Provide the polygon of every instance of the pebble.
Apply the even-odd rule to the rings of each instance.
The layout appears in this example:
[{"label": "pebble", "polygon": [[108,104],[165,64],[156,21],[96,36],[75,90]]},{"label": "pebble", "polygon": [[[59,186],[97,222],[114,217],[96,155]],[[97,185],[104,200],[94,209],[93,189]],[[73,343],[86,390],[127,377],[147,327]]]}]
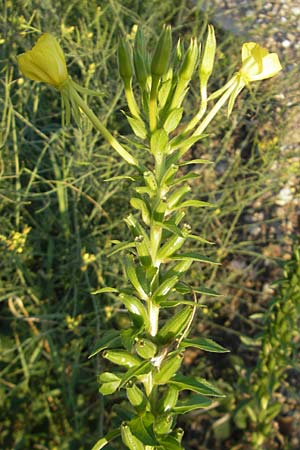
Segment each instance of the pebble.
[{"label": "pebble", "polygon": [[289,39],[284,39],[286,40],[282,41],[282,47],[287,48],[289,48],[291,45],[291,41],[287,40]]}]

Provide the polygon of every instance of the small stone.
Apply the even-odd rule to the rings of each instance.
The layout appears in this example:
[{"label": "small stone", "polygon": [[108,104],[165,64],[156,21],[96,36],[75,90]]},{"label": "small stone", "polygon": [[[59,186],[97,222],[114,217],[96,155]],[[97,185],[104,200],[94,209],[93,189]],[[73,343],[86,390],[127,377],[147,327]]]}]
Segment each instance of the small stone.
[{"label": "small stone", "polygon": [[290,202],[293,198],[293,194],[292,189],[288,186],[285,187],[280,190],[280,191],[276,200],[276,204],[282,206]]},{"label": "small stone", "polygon": [[289,48],[291,45],[291,41],[287,39],[285,39],[282,43],[282,47],[287,48]]},{"label": "small stone", "polygon": [[291,9],[291,13],[295,15],[300,15],[300,7],[292,7]]}]

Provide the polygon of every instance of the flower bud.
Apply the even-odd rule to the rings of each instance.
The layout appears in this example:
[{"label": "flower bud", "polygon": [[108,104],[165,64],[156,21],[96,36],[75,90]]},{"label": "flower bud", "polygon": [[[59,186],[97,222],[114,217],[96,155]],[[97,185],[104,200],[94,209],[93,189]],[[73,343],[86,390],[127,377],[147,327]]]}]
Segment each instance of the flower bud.
[{"label": "flower bud", "polygon": [[177,313],[175,314],[169,319],[167,321],[160,330],[158,334],[158,340],[162,343],[166,343],[170,341],[176,337],[180,334],[187,324],[190,318],[193,310],[189,307],[185,307]]},{"label": "flower bud", "polygon": [[141,360],[136,356],[124,350],[105,350],[102,354],[103,357],[113,363],[122,366],[129,368],[133,367],[141,363]]},{"label": "flower bud", "polygon": [[171,26],[165,26],[158,40],[151,64],[151,74],[160,77],[164,75],[168,70],[171,52],[172,45]]},{"label": "flower bud", "polygon": [[202,82],[206,84],[212,72],[214,63],[216,48],[216,41],[215,36],[214,29],[212,25],[208,25],[208,32],[206,41],[201,62],[199,67],[199,71],[200,81],[204,81]]},{"label": "flower bud", "polygon": [[27,77],[32,80],[44,82],[49,84],[57,88],[68,79],[68,74],[64,54],[56,38],[50,34],[44,33],[38,40],[32,49],[18,56],[18,62],[21,72]]},{"label": "flower bud", "polygon": [[168,358],[168,359],[164,361],[159,370],[155,375],[154,378],[154,383],[160,385],[166,384],[172,377],[177,371],[180,368],[183,356],[182,354],[177,354],[174,356],[172,356]]},{"label": "flower bud", "polygon": [[134,64],[136,77],[138,82],[141,87],[141,88],[145,90],[147,86],[148,73],[145,62],[144,58],[138,50],[134,50]]},{"label": "flower bud", "polygon": [[123,443],[130,449],[139,450],[143,450],[146,448],[145,447],[139,439],[134,436],[130,429],[129,425],[125,422],[123,422],[120,427],[121,431],[121,435]]},{"label": "flower bud", "polygon": [[182,80],[188,81],[191,79],[194,72],[198,57],[198,46],[196,38],[192,38],[191,41],[190,45],[186,53],[181,67],[179,71],[179,78],[184,79]]},{"label": "flower bud", "polygon": [[132,51],[132,50],[127,40],[123,39],[121,39],[119,43],[118,52],[118,56],[119,72],[122,79],[131,79],[133,75]]},{"label": "flower bud", "polygon": [[149,359],[153,358],[157,351],[157,345],[151,341],[147,339],[137,339],[135,347],[137,354],[143,358],[144,359]]}]

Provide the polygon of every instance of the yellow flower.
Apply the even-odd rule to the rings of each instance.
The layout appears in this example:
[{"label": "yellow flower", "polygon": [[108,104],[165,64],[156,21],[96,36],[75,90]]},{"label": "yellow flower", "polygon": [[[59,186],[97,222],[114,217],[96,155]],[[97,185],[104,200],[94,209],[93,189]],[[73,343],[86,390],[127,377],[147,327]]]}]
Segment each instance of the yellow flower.
[{"label": "yellow flower", "polygon": [[270,53],[264,48],[257,44],[253,42],[249,42],[242,45],[242,66],[240,70],[240,73],[243,79],[246,84],[250,82],[270,78],[278,74],[282,69],[277,53]]},{"label": "yellow flower", "polygon": [[57,88],[68,79],[68,74],[64,54],[56,38],[50,34],[44,33],[38,40],[34,47],[29,51],[18,56],[18,62],[21,72],[29,79],[37,81],[45,82]]}]

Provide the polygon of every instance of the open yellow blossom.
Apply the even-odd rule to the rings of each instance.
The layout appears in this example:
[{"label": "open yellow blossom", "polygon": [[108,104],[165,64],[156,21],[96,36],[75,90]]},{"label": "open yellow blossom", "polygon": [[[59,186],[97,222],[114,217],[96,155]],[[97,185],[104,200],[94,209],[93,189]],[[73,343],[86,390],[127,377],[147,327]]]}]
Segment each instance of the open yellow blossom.
[{"label": "open yellow blossom", "polygon": [[278,74],[282,69],[277,53],[269,53],[268,50],[253,42],[249,42],[242,45],[242,66],[240,70],[240,73],[246,84],[253,81],[263,80],[274,76]]},{"label": "open yellow blossom", "polygon": [[44,33],[38,40],[32,49],[18,56],[18,62],[21,72],[29,79],[37,81],[45,82],[57,88],[68,79],[68,74],[64,54],[58,42],[55,37],[48,33]]}]

